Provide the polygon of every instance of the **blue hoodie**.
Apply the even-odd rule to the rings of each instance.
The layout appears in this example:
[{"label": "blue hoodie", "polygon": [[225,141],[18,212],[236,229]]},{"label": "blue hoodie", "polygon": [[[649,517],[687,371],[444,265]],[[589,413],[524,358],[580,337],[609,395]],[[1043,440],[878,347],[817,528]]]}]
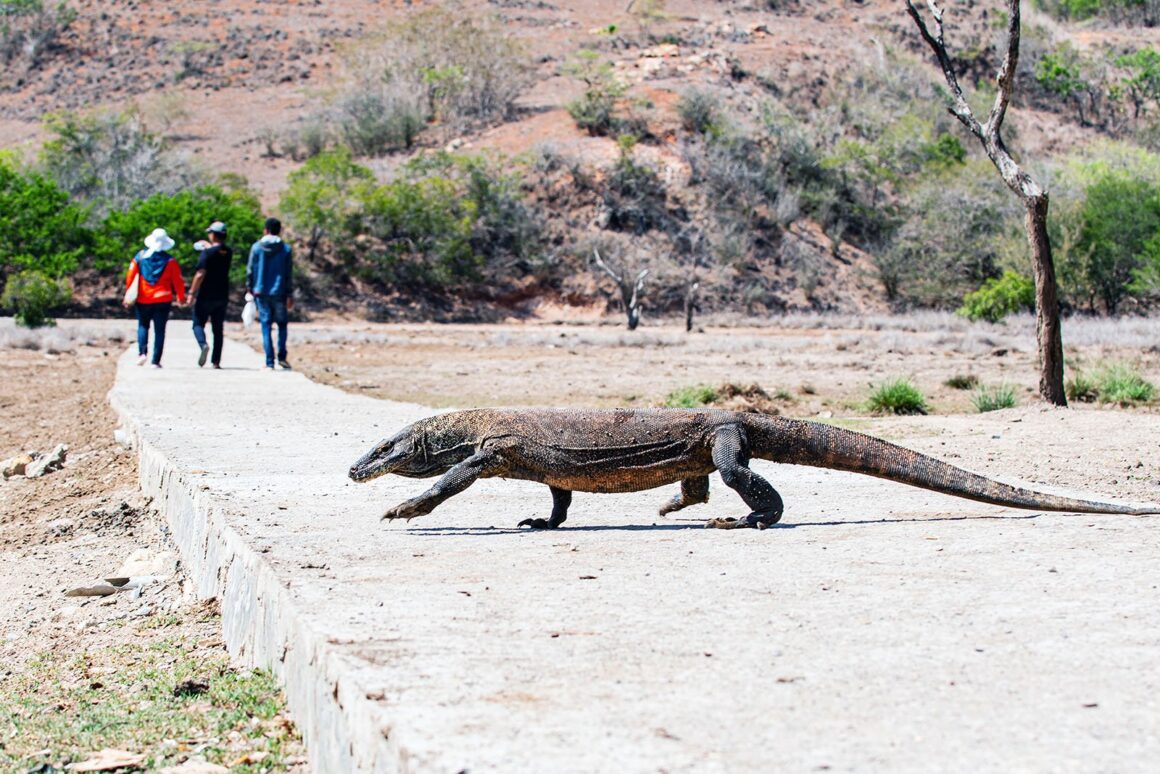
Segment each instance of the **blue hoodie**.
[{"label": "blue hoodie", "polygon": [[282,297],[289,296],[292,291],[291,249],[280,237],[268,234],[252,245],[247,265],[247,288],[255,295]]}]

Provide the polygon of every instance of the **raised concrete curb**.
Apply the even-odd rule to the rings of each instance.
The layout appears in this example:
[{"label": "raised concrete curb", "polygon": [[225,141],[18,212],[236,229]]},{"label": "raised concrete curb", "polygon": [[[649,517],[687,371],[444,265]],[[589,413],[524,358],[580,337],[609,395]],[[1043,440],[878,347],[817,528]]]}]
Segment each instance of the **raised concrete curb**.
[{"label": "raised concrete curb", "polygon": [[[537,534],[512,528],[522,517],[547,514],[551,501],[543,485],[485,480],[409,526],[381,524],[384,508],[423,489],[428,482],[389,478],[359,486],[347,481],[346,469],[370,444],[430,410],[350,395],[312,383],[297,373],[265,372],[255,352],[229,341],[223,371],[197,369],[193,343],[173,324],[162,371],[137,367],[127,353],[110,397],[139,452],[141,485],[164,512],[200,594],[220,598],[226,646],[243,662],[277,672],[317,771],[666,771],[1074,769],[1134,770],[1160,752],[1157,705],[1160,631],[1154,572],[1147,519],[1101,519],[1098,534],[1089,520],[1003,511],[862,477],[809,469],[760,467],[775,481],[790,507],[786,527],[763,532],[703,530],[701,519],[745,510],[738,499],[714,481],[714,502],[665,521],[652,516],[669,491],[615,496],[577,495],[566,530]],[[1080,573],[1059,561],[1091,557]]]},{"label": "raised concrete curb", "polygon": [[[163,370],[137,366],[132,351],[121,358],[116,385],[109,396],[139,457],[139,485],[166,517],[199,596],[220,599],[225,642],[232,655],[245,663],[274,670],[284,686],[291,710],[303,733],[315,771],[396,771],[401,754],[389,740],[387,719],[379,704],[357,691],[333,635],[309,621],[287,578],[281,578],[263,554],[264,548],[252,544],[230,523],[239,508],[260,513],[286,508],[298,492],[286,492],[284,498],[270,498],[272,482],[296,490],[291,477],[308,450],[285,442],[286,420],[300,416],[305,406],[288,396],[315,387],[299,374],[265,371],[259,354],[231,342],[226,353],[227,368],[190,373],[197,351],[187,343],[177,342],[171,332]],[[280,406],[287,406],[291,415],[280,415]],[[275,415],[273,429],[264,419]],[[244,457],[260,462],[245,465]]]}]

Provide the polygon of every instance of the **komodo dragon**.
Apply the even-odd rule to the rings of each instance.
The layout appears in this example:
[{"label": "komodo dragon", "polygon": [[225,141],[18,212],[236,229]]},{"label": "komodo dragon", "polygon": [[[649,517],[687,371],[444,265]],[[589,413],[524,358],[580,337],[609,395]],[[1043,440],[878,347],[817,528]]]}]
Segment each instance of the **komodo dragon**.
[{"label": "komodo dragon", "polygon": [[387,474],[418,478],[441,476],[429,490],[386,511],[383,519],[409,519],[426,514],[448,498],[465,490],[477,479],[497,476],[547,483],[554,502],[549,519],[526,518],[517,525],[541,529],[555,528],[565,521],[573,491],[604,493],[632,492],[680,482],[680,492],[659,510],[662,515],[709,500],[709,474],[718,470],[725,484],[736,491],[752,511],[746,518],[714,518],[706,526],[764,528],[781,520],[783,500],[771,484],[748,468],[750,458],[862,473],[960,497],[999,505],[1036,510],[1137,515],[1160,512],[1160,506],[1135,506],[1068,498],[1007,485],[870,436],[828,425],[773,416],[717,410],[646,409],[579,410],[575,409],[477,410],[446,413],[418,421],[377,445],[350,468],[349,477],[362,483]]}]

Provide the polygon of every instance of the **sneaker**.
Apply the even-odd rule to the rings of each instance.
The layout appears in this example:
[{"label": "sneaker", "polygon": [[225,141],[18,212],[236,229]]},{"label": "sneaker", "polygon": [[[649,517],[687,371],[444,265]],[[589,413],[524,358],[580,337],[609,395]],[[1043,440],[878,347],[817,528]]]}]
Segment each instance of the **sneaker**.
[{"label": "sneaker", "polygon": [[220,371],[221,367],[219,363],[213,363],[212,366],[213,369],[218,369]]},{"label": "sneaker", "polygon": [[265,370],[273,371],[274,370],[274,366],[272,365],[266,365],[265,368]]},{"label": "sneaker", "polygon": [[291,370],[291,366],[285,358],[278,359],[278,366],[285,370]]},{"label": "sneaker", "polygon": [[153,363],[152,362],[151,367],[155,369],[161,369],[162,367],[160,363]]},{"label": "sneaker", "polygon": [[208,345],[201,345],[200,352],[198,360],[198,366],[202,368],[205,364],[209,353],[209,349]]},{"label": "sneaker", "polygon": [[138,356],[137,363],[138,366],[144,366],[147,361],[147,354],[142,354]]}]

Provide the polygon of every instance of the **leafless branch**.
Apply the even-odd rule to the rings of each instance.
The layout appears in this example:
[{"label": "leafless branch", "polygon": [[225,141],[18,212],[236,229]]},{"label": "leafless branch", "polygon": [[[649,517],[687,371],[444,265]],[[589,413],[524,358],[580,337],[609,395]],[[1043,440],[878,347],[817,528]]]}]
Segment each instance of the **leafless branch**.
[{"label": "leafless branch", "polygon": [[997,134],[1004,118],[1011,94],[1018,62],[1020,38],[1020,0],[1008,0],[1008,36],[1007,49],[997,77],[997,91],[994,104],[987,122],[986,134]]},{"label": "leafless branch", "polygon": [[594,263],[615,282],[620,293],[627,317],[629,330],[634,330],[639,323],[642,303],[641,301],[645,280],[649,272],[648,268],[640,270],[630,286],[625,273],[619,273],[612,269],[601,257],[598,250],[593,248]]},{"label": "leafless branch", "polygon": [[594,260],[597,266],[616,282],[619,287],[623,282],[622,277],[609,267],[602,259],[598,250],[594,248],[593,250]]},{"label": "leafless branch", "polygon": [[906,0],[907,12],[915,22],[922,37],[934,52],[951,92],[952,103],[948,110],[970,131],[980,139],[984,139],[984,129],[974,115],[959,84],[944,42],[943,12],[934,0],[927,0],[934,23],[935,33],[931,33],[921,13],[911,0]]}]

